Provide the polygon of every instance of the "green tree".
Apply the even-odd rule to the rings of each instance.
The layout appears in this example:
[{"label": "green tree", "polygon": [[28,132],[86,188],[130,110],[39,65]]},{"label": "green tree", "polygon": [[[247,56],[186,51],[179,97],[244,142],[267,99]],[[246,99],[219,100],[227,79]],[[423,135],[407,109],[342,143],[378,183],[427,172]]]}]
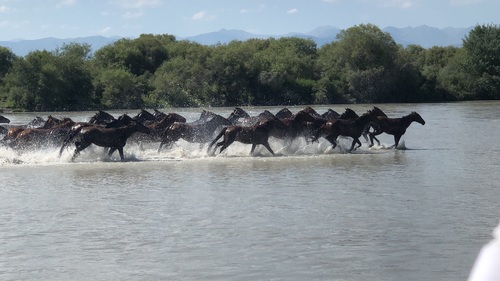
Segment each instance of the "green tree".
[{"label": "green tree", "polygon": [[466,37],[463,41],[463,48],[465,49],[467,58],[466,69],[473,76],[473,82],[471,91],[480,99],[500,99],[500,26],[491,24],[489,25],[477,25]]},{"label": "green tree", "polygon": [[[379,102],[392,95],[391,90],[393,90],[391,82],[397,68],[395,63],[398,55],[398,47],[390,35],[371,24],[363,24],[341,31],[337,36],[337,42],[333,43],[328,46],[321,52],[326,58],[329,64],[321,63],[320,68],[322,73],[322,77],[330,77],[338,81],[329,85],[324,81],[322,82],[323,88],[335,88],[334,92],[338,92],[351,102]],[[326,51],[333,52],[329,56]]]},{"label": "green tree", "polygon": [[60,107],[66,110],[86,110],[94,107],[95,102],[92,98],[93,88],[92,82],[93,78],[90,71],[91,47],[89,44],[80,44],[72,43],[70,44],[66,44],[56,51],[58,69],[62,78],[59,84],[63,96],[60,101]]},{"label": "green tree", "polygon": [[137,82],[137,77],[135,76],[126,69],[120,68],[113,69],[106,69],[102,71],[95,81],[96,96],[100,101],[101,104],[107,108],[114,109],[135,109],[143,107],[144,105],[142,98],[144,91],[143,85]]},{"label": "green tree", "polygon": [[32,111],[52,110],[58,108],[62,94],[58,83],[62,80],[57,65],[55,56],[51,53],[47,51],[35,51],[28,54],[25,58],[15,61],[11,71],[5,77],[6,88],[8,91],[10,105],[16,108],[20,108]]},{"label": "green tree", "polygon": [[308,104],[313,102],[314,98],[312,94],[318,75],[315,63],[318,56],[316,43],[310,39],[306,39],[290,37],[276,39],[269,39],[269,47],[258,54],[262,64],[262,68],[259,75],[259,82],[263,85],[264,94],[257,104],[271,105],[284,104]]},{"label": "green tree", "polygon": [[214,105],[217,101],[222,103],[221,99],[206,100],[213,96],[214,92],[209,83],[209,71],[206,67],[206,62],[210,54],[209,47],[194,43],[185,41],[181,41],[170,49],[173,54],[171,59],[163,63],[154,74],[151,81],[154,90],[148,98],[148,102],[152,104],[156,103],[161,106],[175,106],[179,107],[204,105],[206,101],[208,105]]}]

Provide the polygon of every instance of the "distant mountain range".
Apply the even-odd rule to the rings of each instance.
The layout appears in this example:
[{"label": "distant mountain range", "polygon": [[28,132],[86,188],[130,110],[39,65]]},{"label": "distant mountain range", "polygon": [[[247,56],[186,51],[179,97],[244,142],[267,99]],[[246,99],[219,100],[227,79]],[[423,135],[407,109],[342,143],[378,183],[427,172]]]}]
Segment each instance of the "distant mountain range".
[{"label": "distant mountain range", "polygon": [[[406,46],[410,44],[415,44],[427,48],[434,46],[461,46],[464,38],[474,27],[462,28],[455,28],[451,27],[440,29],[423,25],[424,26],[402,28],[390,27],[383,28],[382,31],[387,32],[392,36],[396,43]],[[276,38],[289,37],[309,38],[315,41],[318,47],[334,41],[341,29],[331,26],[323,26],[306,33],[290,33],[282,35],[263,35],[255,34],[239,30],[232,30],[222,29],[218,31],[198,35],[189,37],[177,37],[178,40],[187,40],[206,45],[221,44],[225,44],[234,40],[243,41],[253,38],[258,38],[263,39],[272,37]],[[113,43],[122,38],[116,37],[91,36],[87,37],[61,39],[53,38],[46,38],[34,40],[22,40],[0,41],[0,45],[11,49],[16,55],[23,56],[34,50],[45,50],[52,51],[68,43],[87,43],[91,45],[93,52],[104,46]]]}]

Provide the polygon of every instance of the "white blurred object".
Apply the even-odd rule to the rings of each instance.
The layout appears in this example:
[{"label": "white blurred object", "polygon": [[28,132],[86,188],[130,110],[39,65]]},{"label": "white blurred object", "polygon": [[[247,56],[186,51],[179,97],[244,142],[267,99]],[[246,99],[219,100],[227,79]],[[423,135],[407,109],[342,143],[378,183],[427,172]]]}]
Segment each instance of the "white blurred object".
[{"label": "white blurred object", "polygon": [[500,225],[495,228],[493,232],[493,240],[491,241],[482,248],[475,262],[470,274],[468,281],[500,281]]}]

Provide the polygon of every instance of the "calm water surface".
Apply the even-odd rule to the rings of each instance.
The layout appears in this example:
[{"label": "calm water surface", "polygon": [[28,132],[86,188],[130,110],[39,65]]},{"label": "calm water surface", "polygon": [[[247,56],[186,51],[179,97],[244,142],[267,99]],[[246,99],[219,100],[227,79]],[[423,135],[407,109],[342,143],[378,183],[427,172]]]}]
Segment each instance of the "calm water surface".
[{"label": "calm water surface", "polygon": [[[427,122],[424,127],[414,122],[403,137],[403,150],[385,149],[393,143],[392,136],[381,135],[382,146],[371,149],[364,143],[362,148],[350,154],[339,149],[331,150],[325,141],[311,145],[296,141],[292,151],[284,149],[279,141],[272,141],[271,145],[281,156],[271,157],[262,149],[254,158],[248,155],[251,146],[236,144],[219,156],[209,158],[198,146],[182,142],[161,154],[156,153],[157,143],[142,150],[132,144],[125,147],[126,162],[120,163],[117,156],[109,160],[99,148],[85,150],[74,164],[68,149],[59,160],[56,149],[20,153],[0,147],[0,280],[343,280],[466,280],[480,247],[490,239],[492,230],[499,223],[500,179],[500,102],[472,102],[468,103],[379,105],[390,117],[400,117],[416,110]],[[35,114],[4,114],[16,124],[24,124],[34,118]],[[193,121],[199,116],[200,109],[172,109]],[[77,120],[87,120],[93,112],[63,113]],[[314,106],[320,113],[330,107],[341,112],[345,106]],[[359,114],[372,105],[352,105]],[[212,110],[226,116],[233,109],[221,108]],[[249,108],[251,114],[258,114],[264,108]],[[341,139],[341,146],[348,149],[350,141]],[[275,113],[280,108],[267,108]],[[61,118],[62,113],[49,113]],[[302,108],[290,108],[295,112]]]}]

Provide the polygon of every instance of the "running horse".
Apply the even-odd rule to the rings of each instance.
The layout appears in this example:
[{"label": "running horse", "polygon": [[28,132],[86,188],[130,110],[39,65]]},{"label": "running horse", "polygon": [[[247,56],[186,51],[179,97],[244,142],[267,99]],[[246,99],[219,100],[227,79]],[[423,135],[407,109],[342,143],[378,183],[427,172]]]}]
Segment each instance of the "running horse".
[{"label": "running horse", "polygon": [[100,110],[91,117],[88,123],[104,125],[106,125],[106,124],[116,120],[112,115],[104,111]]},{"label": "running horse", "polygon": [[134,133],[139,132],[149,134],[150,130],[142,124],[132,120],[132,123],[126,126],[117,128],[107,128],[92,126],[82,128],[78,134],[80,140],[75,143],[76,148],[72,157],[72,161],[78,156],[80,152],[92,144],[103,147],[109,147],[108,157],[112,155],[114,151],[118,150],[121,160],[124,161],[123,147],[125,146],[128,138]]},{"label": "running horse", "polygon": [[65,118],[60,120],[51,116],[50,115],[44,126],[37,128],[15,128],[11,128],[4,138],[5,142],[11,141],[7,144],[13,148],[19,148],[23,149],[33,147],[42,147],[59,146],[63,141],[66,135],[70,130],[70,128],[76,123],[69,118]]},{"label": "running horse", "polygon": [[[332,145],[333,150],[337,145],[337,137],[342,136],[351,137],[353,140],[349,152],[360,147],[362,145],[359,139],[366,127],[372,122],[377,122],[377,114],[374,110],[370,110],[359,117],[355,119],[338,119],[330,120],[321,126],[319,130],[317,130],[316,135],[312,138],[312,142],[317,141],[319,137],[324,136]],[[357,143],[359,146],[355,147]]]},{"label": "running horse", "polygon": [[[270,146],[268,141],[271,131],[279,124],[276,119],[270,119],[265,121],[261,122],[257,125],[251,126],[238,126],[236,125],[225,127],[210,144],[208,148],[208,153],[210,154],[212,146],[215,144],[213,154],[219,146],[220,148],[219,154],[226,149],[230,145],[235,141],[237,141],[246,144],[253,144],[250,153],[252,155],[257,145],[263,145],[272,155],[276,155]],[[217,141],[224,136],[223,141],[217,142]]]},{"label": "running horse", "polygon": [[163,133],[162,140],[159,147],[158,151],[159,153],[164,145],[170,147],[173,143],[177,142],[181,138],[189,142],[194,143],[199,143],[202,145],[205,143],[210,141],[213,136],[216,129],[222,126],[227,126],[232,125],[231,121],[219,115],[214,114],[211,120],[201,123],[188,123],[178,122],[174,123],[167,128]]},{"label": "running horse", "polygon": [[400,118],[390,118],[386,117],[378,116],[376,123],[375,130],[369,134],[370,138],[370,147],[374,145],[373,140],[375,139],[380,146],[380,141],[375,136],[385,133],[395,136],[394,137],[395,144],[390,148],[397,147],[401,138],[404,134],[411,123],[415,122],[425,125],[424,119],[416,112],[412,112],[408,115],[404,116]]}]

